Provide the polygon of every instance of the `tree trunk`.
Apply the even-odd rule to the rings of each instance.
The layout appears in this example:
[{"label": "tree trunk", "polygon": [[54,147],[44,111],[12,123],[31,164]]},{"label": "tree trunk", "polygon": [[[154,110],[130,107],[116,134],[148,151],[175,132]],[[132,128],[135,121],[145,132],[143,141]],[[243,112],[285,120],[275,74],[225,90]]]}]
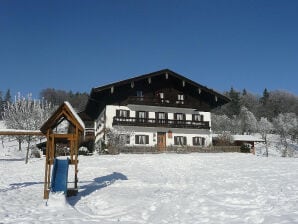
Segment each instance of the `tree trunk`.
[{"label": "tree trunk", "polygon": [[21,146],[22,142],[20,138],[18,141],[19,145],[19,151],[21,151]]},{"label": "tree trunk", "polygon": [[30,145],[30,141],[31,137],[29,135],[28,139],[29,137],[28,142],[27,149],[25,163],[26,165],[28,162],[29,157]]},{"label": "tree trunk", "polygon": [[269,155],[268,148],[267,136],[265,136],[265,143],[266,153],[266,157],[270,156]]}]

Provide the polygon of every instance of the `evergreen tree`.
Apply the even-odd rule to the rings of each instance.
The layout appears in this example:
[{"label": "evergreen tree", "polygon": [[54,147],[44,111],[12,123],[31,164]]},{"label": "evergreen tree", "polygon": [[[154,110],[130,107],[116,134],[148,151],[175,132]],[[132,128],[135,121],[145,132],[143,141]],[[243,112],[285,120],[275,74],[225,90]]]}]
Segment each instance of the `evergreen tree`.
[{"label": "evergreen tree", "polygon": [[242,96],[246,96],[247,94],[247,92],[245,88],[244,88],[242,92]]},{"label": "evergreen tree", "polygon": [[229,96],[231,100],[231,102],[230,102],[228,107],[229,109],[229,115],[230,117],[234,115],[239,115],[241,106],[240,103],[240,93],[234,90],[233,87],[230,89]]},{"label": "evergreen tree", "polygon": [[261,104],[264,106],[266,105],[269,99],[269,93],[266,87],[263,92],[263,95],[260,99]]},{"label": "evergreen tree", "polygon": [[11,96],[10,89],[8,89],[5,95],[4,101],[7,103],[9,102],[9,104],[12,100]]},{"label": "evergreen tree", "polygon": [[3,106],[3,100],[2,95],[2,91],[0,91],[0,120],[2,120]]}]

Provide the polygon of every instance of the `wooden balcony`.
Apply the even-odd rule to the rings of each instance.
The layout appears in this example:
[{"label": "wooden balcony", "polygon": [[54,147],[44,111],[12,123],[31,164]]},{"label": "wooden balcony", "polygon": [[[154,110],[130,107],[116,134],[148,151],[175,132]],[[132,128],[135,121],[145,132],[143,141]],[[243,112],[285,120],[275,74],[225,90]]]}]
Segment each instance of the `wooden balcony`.
[{"label": "wooden balcony", "polygon": [[128,126],[132,126],[153,127],[157,127],[178,128],[199,129],[210,129],[209,122],[207,121],[202,121],[182,120],[161,119],[144,118],[126,117],[114,117],[113,120],[113,125]]}]

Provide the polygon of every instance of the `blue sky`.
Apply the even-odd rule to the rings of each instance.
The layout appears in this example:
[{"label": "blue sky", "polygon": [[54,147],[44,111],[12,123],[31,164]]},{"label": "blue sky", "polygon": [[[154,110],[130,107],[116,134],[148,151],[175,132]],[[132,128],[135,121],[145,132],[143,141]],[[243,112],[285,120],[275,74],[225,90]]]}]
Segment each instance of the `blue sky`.
[{"label": "blue sky", "polygon": [[298,95],[298,1],[294,0],[220,0],[216,1],[212,0],[179,1],[173,0],[118,0],[97,1],[89,0],[35,0],[1,0],[0,5],[0,90],[5,92],[9,87],[13,93],[19,91],[23,94],[32,93],[36,98],[41,90],[48,87],[89,93],[91,88],[162,69],[168,68],[197,82],[221,92],[233,87],[238,90],[245,88],[251,92],[261,94],[265,87],[270,90],[284,90]]}]

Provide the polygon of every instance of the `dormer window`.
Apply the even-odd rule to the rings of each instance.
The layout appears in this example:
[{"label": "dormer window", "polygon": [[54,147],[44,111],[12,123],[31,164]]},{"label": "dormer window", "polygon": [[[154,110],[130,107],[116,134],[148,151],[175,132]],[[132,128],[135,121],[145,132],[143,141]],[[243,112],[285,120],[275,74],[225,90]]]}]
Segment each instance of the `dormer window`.
[{"label": "dormer window", "polygon": [[137,98],[139,101],[143,101],[143,96],[144,98],[143,91],[139,90],[136,92]]},{"label": "dormer window", "polygon": [[177,95],[177,99],[176,103],[179,104],[184,104],[184,95],[183,94],[179,94]]},{"label": "dormer window", "polygon": [[143,97],[143,91],[139,90],[136,92],[137,97]]},{"label": "dormer window", "polygon": [[165,93],[161,92],[159,93],[160,99],[164,99],[164,94]]}]

